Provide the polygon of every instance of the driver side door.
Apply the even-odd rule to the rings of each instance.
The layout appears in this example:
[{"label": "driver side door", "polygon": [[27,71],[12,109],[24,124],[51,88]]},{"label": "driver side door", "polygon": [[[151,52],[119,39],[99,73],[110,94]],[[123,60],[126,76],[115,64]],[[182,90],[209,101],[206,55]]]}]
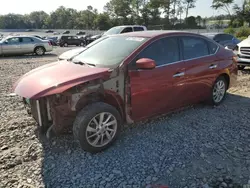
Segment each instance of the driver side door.
[{"label": "driver side door", "polygon": [[[129,71],[130,87],[130,101],[132,109],[132,120],[138,120],[145,119],[152,116],[159,114],[165,113],[181,106],[182,100],[183,95],[178,92],[182,91],[182,83],[184,82],[185,66],[184,62],[180,59],[180,50],[179,41],[177,37],[165,37],[167,38],[162,38],[155,41],[148,46],[141,52],[138,55],[128,66]],[[138,69],[136,66],[136,61],[142,58],[150,58],[156,62],[156,67],[153,69]]]}]

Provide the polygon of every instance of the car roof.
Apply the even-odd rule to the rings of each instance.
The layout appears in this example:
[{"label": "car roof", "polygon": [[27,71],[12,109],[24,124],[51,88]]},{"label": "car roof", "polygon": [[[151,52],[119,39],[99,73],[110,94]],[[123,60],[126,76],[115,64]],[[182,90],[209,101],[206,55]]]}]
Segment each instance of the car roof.
[{"label": "car roof", "polygon": [[132,32],[131,32],[119,34],[114,35],[117,36],[124,36],[137,37],[152,38],[163,35],[174,34],[184,34],[191,35],[202,36],[199,34],[188,32],[182,31],[166,30],[151,30],[149,31]]}]

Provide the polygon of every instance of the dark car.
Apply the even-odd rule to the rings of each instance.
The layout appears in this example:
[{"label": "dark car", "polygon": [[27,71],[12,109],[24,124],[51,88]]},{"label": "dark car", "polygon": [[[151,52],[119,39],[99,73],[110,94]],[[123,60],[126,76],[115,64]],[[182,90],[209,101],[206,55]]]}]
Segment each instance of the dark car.
[{"label": "dark car", "polygon": [[55,31],[51,30],[46,30],[45,33],[53,33]]},{"label": "dark car", "polygon": [[68,29],[67,31],[65,31],[61,34],[70,34],[70,31]]},{"label": "dark car", "polygon": [[58,37],[54,36],[50,36],[52,37],[45,37],[45,39],[50,41],[53,46],[57,46],[58,44],[57,43]]},{"label": "dark car", "polygon": [[75,34],[77,35],[85,35],[87,33],[83,31],[80,31]]},{"label": "dark car", "polygon": [[58,42],[59,46],[63,47],[61,46],[67,47],[69,45],[84,46],[84,40],[81,39],[76,36],[72,36],[74,35],[70,36],[69,35],[65,36],[64,35],[58,38]]},{"label": "dark car", "polygon": [[203,35],[215,41],[223,46],[228,48],[229,49],[233,50],[240,41],[240,40],[235,37],[232,35],[224,33],[203,33]]},{"label": "dark car", "polygon": [[94,41],[102,37],[102,34],[98,34],[100,35],[97,35],[86,37],[86,44],[89,44]]},{"label": "dark car", "polygon": [[120,35],[113,35],[105,36],[93,45],[69,60],[54,62],[35,69],[21,77],[14,86],[14,92],[23,98],[23,101],[30,110],[40,129],[46,132],[48,137],[62,133],[66,130],[73,130],[74,136],[84,150],[91,152],[99,152],[111,146],[119,135],[124,124],[129,124],[180,109],[186,106],[205,101],[213,105],[220,105],[225,98],[227,90],[235,83],[237,76],[237,63],[233,52],[224,48],[211,39],[195,33],[168,31],[145,31],[127,33]]}]

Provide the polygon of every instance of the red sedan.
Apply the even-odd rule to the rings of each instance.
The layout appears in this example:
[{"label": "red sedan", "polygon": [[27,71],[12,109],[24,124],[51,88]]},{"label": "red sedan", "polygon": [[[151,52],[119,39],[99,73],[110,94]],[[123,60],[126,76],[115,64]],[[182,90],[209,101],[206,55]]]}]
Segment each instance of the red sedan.
[{"label": "red sedan", "polygon": [[208,101],[213,105],[219,105],[223,100],[229,87],[235,83],[237,76],[237,65],[233,52],[225,49],[214,41],[201,35],[184,32],[164,31],[146,31],[144,32],[136,32],[110,36],[105,36],[99,39],[92,45],[69,61],[62,61],[51,63],[30,71],[18,80],[14,87],[15,93],[23,97],[25,104],[30,107],[33,115],[42,131],[46,131],[48,137],[55,133],[59,134],[66,129],[73,129],[74,135],[84,150],[91,152],[99,152],[109,147],[116,139],[119,134],[123,124],[142,120],[150,117],[168,113],[182,107],[203,101]]}]

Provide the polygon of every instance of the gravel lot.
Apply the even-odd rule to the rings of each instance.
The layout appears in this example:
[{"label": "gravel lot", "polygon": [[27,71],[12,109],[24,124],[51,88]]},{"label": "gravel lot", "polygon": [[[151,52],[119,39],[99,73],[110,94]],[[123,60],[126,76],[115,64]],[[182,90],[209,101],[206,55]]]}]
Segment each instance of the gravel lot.
[{"label": "gravel lot", "polygon": [[48,141],[37,133],[35,121],[27,114],[19,97],[9,95],[12,84],[20,76],[32,69],[39,66],[57,60],[57,55],[70,48],[55,48],[54,52],[43,57],[30,56],[8,57],[0,57],[0,64],[0,141],[0,187],[49,187],[53,188],[62,187],[107,187],[111,188],[124,187],[150,187],[150,185],[167,185],[172,188],[187,187],[238,187],[232,183],[244,185],[250,183],[250,121],[249,117],[250,109],[250,70],[239,72],[238,83],[237,87],[232,88],[223,104],[218,107],[212,107],[200,104],[177,113],[134,125],[125,129],[123,133],[114,146],[102,153],[94,155],[82,151],[71,135],[65,135]]}]

